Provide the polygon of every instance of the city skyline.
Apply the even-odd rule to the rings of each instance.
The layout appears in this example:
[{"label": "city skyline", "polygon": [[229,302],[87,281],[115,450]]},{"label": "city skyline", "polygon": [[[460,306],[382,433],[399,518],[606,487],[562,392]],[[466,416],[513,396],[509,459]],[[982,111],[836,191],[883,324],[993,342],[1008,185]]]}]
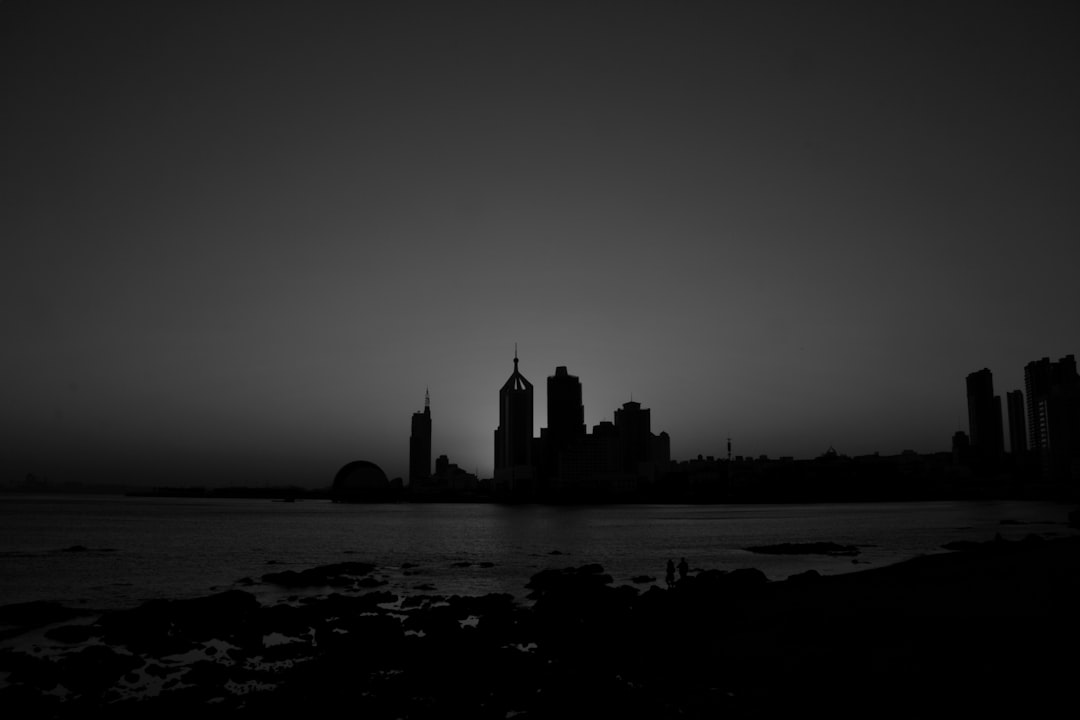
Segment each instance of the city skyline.
[{"label": "city skyline", "polygon": [[[565,365],[583,380],[584,423],[591,429],[632,397],[652,408],[653,425],[670,433],[672,458],[724,454],[728,436],[737,455],[814,457],[831,446],[848,455],[944,450],[969,417],[962,377],[992,367],[999,396],[1024,387],[1024,365],[1040,357],[1062,358],[1080,348],[1080,289],[1075,282],[1080,194],[1080,25],[1073,7],[765,3],[463,6],[442,3],[225,6],[0,3],[0,186],[6,199],[0,229],[11,250],[0,268],[5,345],[0,480],[15,483],[30,473],[52,480],[144,484],[325,484],[345,462],[363,457],[394,477],[408,477],[410,416],[431,389],[433,452],[485,477],[493,474],[492,432],[498,423],[497,391],[515,342],[529,378]],[[538,388],[532,426],[544,426],[545,389]]]}]

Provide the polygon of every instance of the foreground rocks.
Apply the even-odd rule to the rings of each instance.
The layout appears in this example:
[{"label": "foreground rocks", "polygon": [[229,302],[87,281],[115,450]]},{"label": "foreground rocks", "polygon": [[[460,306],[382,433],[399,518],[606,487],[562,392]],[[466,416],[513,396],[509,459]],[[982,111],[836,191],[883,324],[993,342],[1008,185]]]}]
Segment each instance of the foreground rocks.
[{"label": "foreground rocks", "polygon": [[794,555],[803,554],[821,554],[833,556],[851,556],[858,555],[860,551],[858,547],[853,545],[843,545],[832,542],[813,542],[811,543],[784,543],[771,545],[746,547],[746,551],[762,554]]},{"label": "foreground rocks", "polygon": [[[73,717],[106,713],[110,717],[248,716],[334,710],[361,717],[650,717],[743,717],[815,712],[838,716],[907,717],[941,713],[1042,716],[1068,698],[1075,675],[1080,591],[1080,539],[994,542],[879,569],[829,577],[810,572],[772,583],[759,570],[703,571],[683,579],[673,590],[616,586],[600,565],[544,570],[528,583],[530,606],[504,594],[473,597],[426,595],[402,599],[387,592],[309,598],[295,605],[263,606],[247,591],[230,591],[195,600],[151,603],[88,621],[53,607],[0,608],[0,617],[55,624],[48,632],[72,648],[52,659],[10,650],[0,655],[0,673],[8,673],[0,704],[11,717]],[[361,565],[306,574],[305,579],[363,575]]]}]

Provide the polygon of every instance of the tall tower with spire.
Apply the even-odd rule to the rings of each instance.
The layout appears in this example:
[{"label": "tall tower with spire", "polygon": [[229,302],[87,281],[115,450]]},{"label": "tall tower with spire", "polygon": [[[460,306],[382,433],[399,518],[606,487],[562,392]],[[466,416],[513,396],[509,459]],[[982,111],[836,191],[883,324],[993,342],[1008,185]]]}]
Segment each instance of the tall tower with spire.
[{"label": "tall tower with spire", "polygon": [[499,391],[499,425],[495,432],[495,468],[496,482],[500,483],[500,477],[509,479],[510,490],[514,489],[513,478],[529,472],[525,468],[532,466],[533,424],[533,385],[519,372],[517,350],[515,345],[514,371]]},{"label": "tall tower with spire", "polygon": [[431,475],[431,448],[432,424],[430,410],[430,395],[426,389],[425,394],[425,406],[423,412],[415,412],[412,416],[410,443],[410,454],[409,477],[410,484],[427,480]]}]

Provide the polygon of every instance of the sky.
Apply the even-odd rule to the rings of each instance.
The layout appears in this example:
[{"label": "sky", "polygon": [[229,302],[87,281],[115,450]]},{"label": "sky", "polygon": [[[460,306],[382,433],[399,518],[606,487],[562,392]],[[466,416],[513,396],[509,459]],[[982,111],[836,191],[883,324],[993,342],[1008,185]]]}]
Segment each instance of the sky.
[{"label": "sky", "polygon": [[988,366],[999,394],[1022,387],[1025,362],[1080,352],[1080,17],[1074,3],[740,2],[33,3],[0,2],[0,319],[3,331],[0,482],[18,482],[30,472],[56,482],[326,486],[349,460],[374,460],[390,477],[407,475],[409,419],[431,393],[434,452],[485,478],[492,473],[498,390],[512,371],[515,342],[522,373],[535,384],[535,434],[546,424],[546,377],[562,364],[583,383],[586,422],[591,428],[632,397],[651,410],[653,432],[668,431],[673,459],[724,453],[728,436],[736,454],[815,457],[831,446],[846,454],[947,451],[954,431],[967,429],[965,375]]}]

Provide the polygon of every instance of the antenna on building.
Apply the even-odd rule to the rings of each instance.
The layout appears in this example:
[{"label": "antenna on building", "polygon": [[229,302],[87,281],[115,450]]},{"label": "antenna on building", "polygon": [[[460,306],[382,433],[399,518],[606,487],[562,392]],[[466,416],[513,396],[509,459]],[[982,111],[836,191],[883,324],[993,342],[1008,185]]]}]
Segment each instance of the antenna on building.
[{"label": "antenna on building", "polygon": [[429,408],[430,406],[430,401],[429,388],[426,387],[425,392],[425,408]]},{"label": "antenna on building", "polygon": [[732,453],[731,439],[729,436],[727,439],[727,457],[729,462],[731,461]]}]

